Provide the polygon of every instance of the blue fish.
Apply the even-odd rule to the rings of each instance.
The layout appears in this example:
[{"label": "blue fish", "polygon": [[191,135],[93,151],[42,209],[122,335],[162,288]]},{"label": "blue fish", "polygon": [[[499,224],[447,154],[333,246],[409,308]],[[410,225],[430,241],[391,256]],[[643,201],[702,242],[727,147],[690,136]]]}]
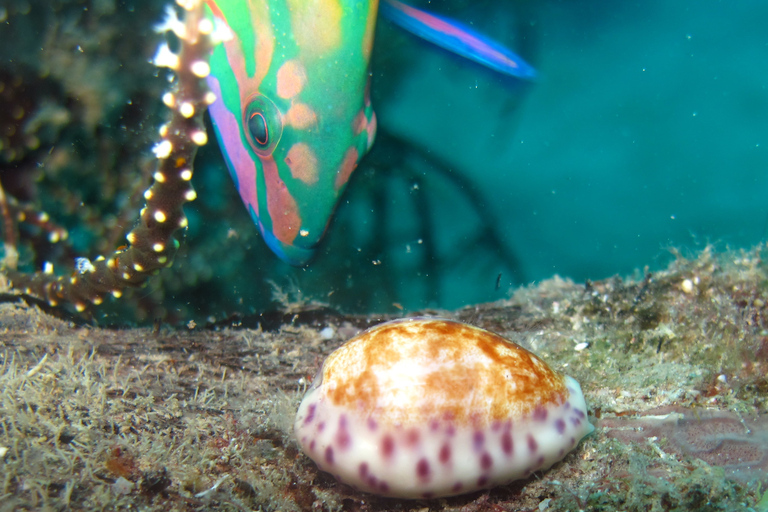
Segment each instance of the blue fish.
[{"label": "blue fish", "polygon": [[456,22],[415,8],[395,0],[383,0],[380,9],[381,14],[395,24],[417,36],[445,49],[481,64],[500,73],[527,80],[534,80],[537,75],[535,69],[519,56],[500,44]]}]

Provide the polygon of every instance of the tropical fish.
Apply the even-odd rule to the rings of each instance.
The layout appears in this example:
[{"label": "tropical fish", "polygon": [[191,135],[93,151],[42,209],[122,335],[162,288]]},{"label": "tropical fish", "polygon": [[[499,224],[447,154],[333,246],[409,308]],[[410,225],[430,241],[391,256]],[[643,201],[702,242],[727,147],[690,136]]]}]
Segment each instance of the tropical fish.
[{"label": "tropical fish", "polygon": [[502,45],[457,22],[414,8],[396,0],[383,0],[381,8],[382,15],[397,25],[413,34],[452,52],[479,63],[501,73],[518,78],[529,80],[536,78],[536,70],[516,54]]},{"label": "tropical fish", "polygon": [[[357,164],[373,144],[376,131],[376,117],[371,104],[369,64],[379,6],[377,0],[205,0],[213,22],[230,30],[231,37],[212,52],[208,84],[218,99],[209,110],[224,157],[243,202],[270,248],[283,260],[293,265],[304,265],[313,257],[348,181]],[[513,54],[448,20],[437,18],[394,1],[385,0],[387,8],[383,10],[397,24],[434,43],[497,70],[518,68],[517,77],[532,78],[533,69]]]}]

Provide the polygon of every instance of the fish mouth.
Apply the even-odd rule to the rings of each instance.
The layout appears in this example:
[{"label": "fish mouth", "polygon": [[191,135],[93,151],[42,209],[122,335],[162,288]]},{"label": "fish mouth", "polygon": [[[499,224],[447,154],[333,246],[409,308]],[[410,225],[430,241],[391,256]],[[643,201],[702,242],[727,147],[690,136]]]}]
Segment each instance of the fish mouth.
[{"label": "fish mouth", "polygon": [[291,244],[287,244],[281,241],[272,233],[261,228],[263,238],[269,247],[280,259],[293,266],[298,267],[302,267],[308,265],[317,253],[317,243],[310,247],[302,247]]}]

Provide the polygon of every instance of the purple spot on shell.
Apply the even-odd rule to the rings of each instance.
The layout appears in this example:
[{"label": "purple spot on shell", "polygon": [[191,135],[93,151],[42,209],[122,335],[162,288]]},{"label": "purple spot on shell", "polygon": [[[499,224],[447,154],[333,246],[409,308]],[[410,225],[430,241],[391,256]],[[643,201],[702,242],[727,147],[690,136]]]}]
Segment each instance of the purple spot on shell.
[{"label": "purple spot on shell", "polygon": [[423,494],[422,492],[422,497],[426,499],[430,499],[435,496],[433,492],[424,492]]},{"label": "purple spot on shell", "polygon": [[487,475],[483,475],[477,479],[477,486],[480,487],[484,487],[487,485],[488,481],[488,477]]},{"label": "purple spot on shell", "polygon": [[416,429],[411,429],[406,432],[406,445],[413,446],[419,443],[420,437],[420,432]]},{"label": "purple spot on shell", "polygon": [[491,429],[494,432],[496,432],[500,430],[502,425],[500,421],[496,420],[492,422]]},{"label": "purple spot on shell", "polygon": [[390,488],[389,484],[385,481],[381,481],[378,486],[380,491],[386,493],[388,493],[390,489]]},{"label": "purple spot on shell", "polygon": [[367,422],[367,426],[369,430],[374,431],[376,430],[378,426],[376,422],[373,418],[368,418]]},{"label": "purple spot on shell", "polygon": [[376,488],[378,484],[378,479],[374,476],[372,475],[368,477],[366,481],[369,486],[370,487],[375,489]]},{"label": "purple spot on shell", "polygon": [[542,456],[538,458],[537,461],[536,467],[540,467],[544,464],[544,460],[545,460],[543,456]]},{"label": "purple spot on shell", "polygon": [[453,424],[449,424],[446,429],[446,434],[451,437],[455,435],[456,432],[455,427]]},{"label": "purple spot on shell", "polygon": [[366,462],[362,462],[359,466],[358,471],[358,473],[361,479],[365,480],[367,478],[368,474],[368,465]]},{"label": "purple spot on shell", "polygon": [[333,448],[330,446],[328,446],[325,451],[324,459],[327,464],[332,465],[334,461],[334,457]]},{"label": "purple spot on shell", "polygon": [[475,451],[479,451],[483,446],[485,439],[484,433],[481,431],[475,431],[473,435],[473,444]]},{"label": "purple spot on shell", "polygon": [[507,456],[511,456],[513,452],[513,441],[510,432],[505,432],[501,437],[501,446],[503,451]]},{"label": "purple spot on shell", "polygon": [[558,453],[558,457],[561,458],[563,457],[565,452],[564,449],[561,448]]},{"label": "purple spot on shell", "polygon": [[571,437],[570,442],[571,446],[574,446],[576,443],[576,441],[574,437]]},{"label": "purple spot on shell", "polygon": [[481,457],[480,460],[480,465],[483,470],[487,470],[491,468],[493,461],[491,456],[488,452],[484,452]]},{"label": "purple spot on shell", "polygon": [[310,451],[314,451],[315,450],[316,442],[315,440],[312,440],[309,445],[309,449]]},{"label": "purple spot on shell", "polygon": [[579,427],[581,424],[581,419],[574,417],[572,417],[571,420],[572,423],[575,427]]},{"label": "purple spot on shell", "polygon": [[447,464],[451,457],[451,449],[449,444],[445,443],[441,448],[439,454],[439,461],[443,464]]},{"label": "purple spot on shell", "polygon": [[383,438],[381,448],[383,458],[391,458],[394,452],[395,444],[393,438],[389,435],[387,435]]},{"label": "purple spot on shell", "polygon": [[535,453],[538,449],[538,445],[536,441],[533,436],[529,434],[527,437],[527,442],[529,450],[531,453]]},{"label": "purple spot on shell", "polygon": [[460,481],[457,481],[452,487],[452,492],[458,492],[462,489],[463,485],[464,484]]},{"label": "purple spot on shell", "polygon": [[346,416],[342,415],[339,421],[339,428],[336,434],[336,443],[340,449],[345,450],[349,448],[351,444],[351,437],[348,431],[346,426],[347,422],[346,420]]},{"label": "purple spot on shell", "polygon": [[307,415],[304,421],[305,425],[310,423],[314,420],[316,409],[316,404],[311,404],[308,408]]},{"label": "purple spot on shell", "polygon": [[555,425],[557,432],[562,435],[564,433],[566,425],[565,424],[564,420],[560,419],[556,420]]},{"label": "purple spot on shell", "polygon": [[320,422],[317,426],[317,430],[318,432],[322,432],[324,430],[325,426],[325,422]]},{"label": "purple spot on shell", "polygon": [[428,480],[430,476],[430,466],[426,458],[421,458],[418,462],[416,466],[416,473],[420,480]]},{"label": "purple spot on shell", "polygon": [[585,417],[585,413],[579,409],[574,409],[574,411],[573,411],[576,416],[580,418],[584,418]]},{"label": "purple spot on shell", "polygon": [[438,421],[433,419],[434,420],[431,420],[429,425],[430,431],[434,432],[439,430],[440,425]]},{"label": "purple spot on shell", "polygon": [[536,406],[533,413],[533,418],[535,421],[542,422],[546,421],[548,414],[548,413],[547,409],[541,406]]},{"label": "purple spot on shell", "polygon": [[565,411],[566,410],[570,409],[571,405],[570,402],[565,402],[563,407],[564,407]]}]

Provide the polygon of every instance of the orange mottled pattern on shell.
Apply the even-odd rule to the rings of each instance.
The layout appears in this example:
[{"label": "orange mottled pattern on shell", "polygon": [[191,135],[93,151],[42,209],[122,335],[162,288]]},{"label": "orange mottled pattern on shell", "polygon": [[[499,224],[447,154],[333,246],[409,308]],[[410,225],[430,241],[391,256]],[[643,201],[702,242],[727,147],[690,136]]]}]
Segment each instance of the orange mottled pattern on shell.
[{"label": "orange mottled pattern on shell", "polygon": [[564,376],[552,370],[545,362],[529,351],[488,331],[457,322],[442,320],[416,322],[404,321],[383,324],[354,338],[328,357],[322,369],[322,385],[331,404],[398,426],[424,425],[431,421],[450,420],[457,426],[465,425],[480,428],[499,422],[533,415],[537,408],[562,405],[568,397]]}]

